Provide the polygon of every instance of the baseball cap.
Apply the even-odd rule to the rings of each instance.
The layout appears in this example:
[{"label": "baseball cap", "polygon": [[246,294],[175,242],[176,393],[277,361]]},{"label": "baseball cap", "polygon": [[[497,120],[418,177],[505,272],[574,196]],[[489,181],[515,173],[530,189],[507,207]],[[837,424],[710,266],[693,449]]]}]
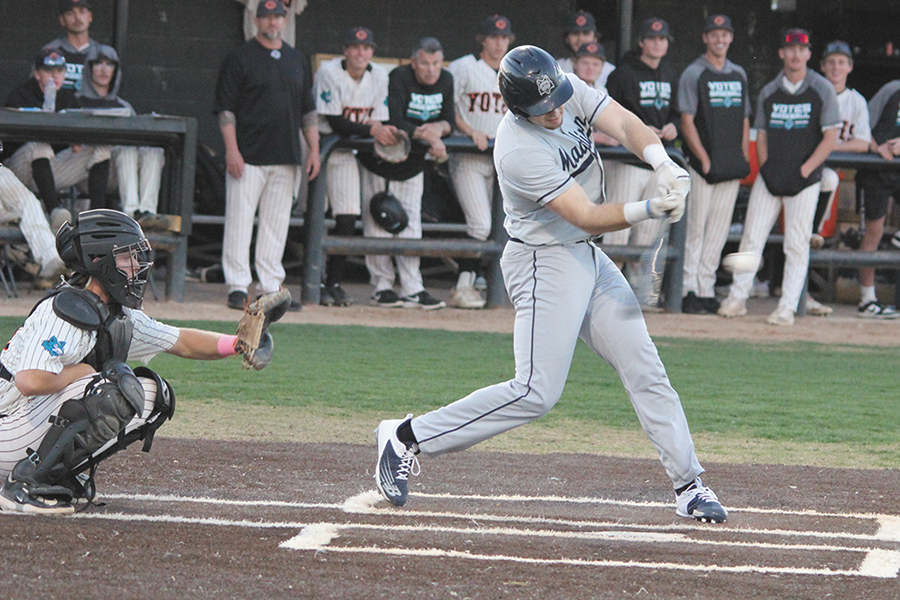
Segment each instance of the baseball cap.
[{"label": "baseball cap", "polygon": [[589,42],[579,47],[575,54],[576,58],[584,56],[592,56],[605,61],[606,57],[604,46],[597,42]]},{"label": "baseball cap", "polygon": [[809,32],[801,28],[792,28],[782,34],[780,47],[784,47],[794,45],[803,45],[807,47],[811,47],[810,36]]},{"label": "baseball cap", "polygon": [[659,18],[654,17],[644,21],[641,25],[639,31],[639,39],[643,39],[656,36],[665,36],[671,40],[674,39],[671,34],[669,26],[667,22]]},{"label": "baseball cap", "polygon": [[373,33],[370,29],[360,26],[349,28],[345,34],[344,47],[356,44],[366,44],[372,46],[373,48],[377,47]]},{"label": "baseball cap", "polygon": [[853,59],[852,51],[848,43],[840,40],[836,40],[828,43],[826,46],[823,53],[823,60],[833,54],[841,54]]},{"label": "baseball cap", "polygon": [[733,33],[734,31],[731,19],[727,16],[722,14],[714,14],[708,16],[703,32],[705,33],[712,30],[721,29],[727,30]]},{"label": "baseball cap", "polygon": [[596,22],[594,16],[589,12],[583,10],[579,10],[569,15],[567,28],[567,32],[591,31],[596,32]]},{"label": "baseball cap", "polygon": [[35,60],[34,67],[37,69],[64,69],[66,65],[66,59],[58,48],[43,49],[37,56]]},{"label": "baseball cap", "polygon": [[482,21],[480,33],[485,36],[494,35],[514,35],[512,30],[511,23],[507,17],[495,14]]},{"label": "baseball cap", "polygon": [[270,15],[274,15],[287,16],[287,10],[281,0],[265,0],[260,2],[257,8],[256,17],[258,18]]},{"label": "baseball cap", "polygon": [[92,8],[90,0],[59,0],[59,10],[60,14],[63,14],[78,7],[82,7],[91,10]]}]

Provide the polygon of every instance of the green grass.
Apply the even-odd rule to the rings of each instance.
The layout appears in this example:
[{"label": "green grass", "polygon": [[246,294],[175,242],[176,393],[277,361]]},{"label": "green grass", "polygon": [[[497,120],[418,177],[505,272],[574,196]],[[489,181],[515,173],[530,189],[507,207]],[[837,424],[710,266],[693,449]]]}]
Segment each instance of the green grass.
[{"label": "green grass", "polygon": [[[662,338],[656,341],[674,387],[678,390],[695,437],[714,436],[724,447],[745,442],[758,445],[833,445],[873,456],[873,465],[896,466],[900,461],[897,433],[900,429],[900,372],[895,348],[832,346],[796,342],[756,344],[740,342]],[[455,400],[480,387],[509,379],[513,375],[512,338],[509,334],[465,333],[436,330],[370,328],[358,326],[278,324],[271,327],[276,341],[275,361],[264,372],[244,372],[235,361],[186,361],[163,354],[150,364],[171,382],[181,402],[217,402],[226,405],[254,404],[374,422],[385,415],[419,414]],[[563,398],[549,415],[529,427],[542,427],[557,432],[569,430],[640,432],[635,414],[614,371],[579,343]],[[21,320],[3,317],[0,321],[0,337],[10,337]],[[214,322],[176,323],[228,332],[234,325]]]}]

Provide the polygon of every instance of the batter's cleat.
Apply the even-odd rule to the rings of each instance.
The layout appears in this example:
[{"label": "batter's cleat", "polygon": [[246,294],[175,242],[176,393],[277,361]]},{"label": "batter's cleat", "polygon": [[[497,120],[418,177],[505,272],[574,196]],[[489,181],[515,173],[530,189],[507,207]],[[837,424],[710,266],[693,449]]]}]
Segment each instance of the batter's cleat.
[{"label": "batter's cleat", "polygon": [[893,307],[884,305],[880,302],[876,300],[867,303],[858,307],[858,317],[867,319],[890,320],[896,319],[900,317],[900,313]]},{"label": "batter's cleat", "polygon": [[418,293],[403,298],[403,306],[407,308],[420,308],[424,310],[434,310],[444,308],[446,303],[431,296],[427,291],[424,290]]},{"label": "batter's cleat", "polygon": [[74,513],[74,505],[64,497],[71,498],[71,493],[68,489],[58,486],[51,486],[46,489],[54,495],[58,494],[60,498],[55,498],[48,495],[44,496],[29,491],[29,484],[25,482],[15,481],[9,476],[0,491],[0,511],[19,512],[33,514],[62,515],[69,515]]},{"label": "batter's cleat", "polygon": [[722,302],[717,314],[724,317],[729,318],[740,316],[745,316],[747,313],[746,302],[729,296]]},{"label": "batter's cleat", "polygon": [[778,326],[793,326],[795,322],[794,312],[790,308],[779,306],[776,310],[771,313],[767,319],[767,324]]},{"label": "batter's cleat", "polygon": [[399,507],[406,504],[408,497],[408,478],[410,474],[418,476],[419,472],[419,464],[413,449],[409,448],[397,438],[397,429],[404,423],[413,417],[411,413],[403,419],[383,420],[375,431],[378,452],[375,473],[376,484],[383,497],[392,504]]},{"label": "batter's cleat", "polygon": [[806,306],[807,314],[814,316],[825,316],[829,315],[834,311],[831,307],[821,304],[810,296],[807,296],[806,301]]},{"label": "batter's cleat", "polygon": [[404,304],[403,300],[392,289],[386,289],[374,293],[371,300],[372,305],[389,308],[402,307]]},{"label": "batter's cleat", "polygon": [[243,311],[248,302],[248,296],[246,292],[240,290],[236,290],[229,293],[227,300],[227,307],[233,309]]},{"label": "batter's cleat", "polygon": [[727,512],[718,499],[716,495],[710,488],[703,486],[701,479],[697,477],[688,488],[681,493],[676,495],[676,514],[683,517],[693,518],[701,522],[716,523],[724,523],[727,519]]}]

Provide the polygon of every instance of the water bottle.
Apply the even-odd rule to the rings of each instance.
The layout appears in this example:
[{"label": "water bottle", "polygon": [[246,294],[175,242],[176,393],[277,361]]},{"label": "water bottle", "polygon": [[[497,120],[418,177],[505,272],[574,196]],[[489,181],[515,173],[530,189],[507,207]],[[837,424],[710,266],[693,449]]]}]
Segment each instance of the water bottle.
[{"label": "water bottle", "polygon": [[57,89],[54,78],[50,78],[46,84],[44,90],[44,99],[42,109],[48,112],[55,112],[56,97]]}]

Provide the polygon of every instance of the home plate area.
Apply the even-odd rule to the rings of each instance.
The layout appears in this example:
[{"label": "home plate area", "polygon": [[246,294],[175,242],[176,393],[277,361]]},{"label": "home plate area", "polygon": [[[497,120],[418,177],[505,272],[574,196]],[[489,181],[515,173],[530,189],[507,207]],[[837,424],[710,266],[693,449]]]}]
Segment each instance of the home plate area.
[{"label": "home plate area", "polygon": [[[270,597],[351,598],[410,597],[617,598],[896,598],[900,589],[900,512],[897,505],[898,472],[755,465],[707,465],[710,484],[730,511],[727,523],[712,525],[676,516],[663,471],[657,462],[586,455],[520,455],[477,451],[422,461],[422,476],[412,479],[407,507],[391,507],[374,488],[374,448],[360,445],[225,442],[161,439],[150,456],[126,451],[99,479],[102,504],[67,518],[38,518],[3,514],[0,559],[22,577],[14,579],[11,591],[22,590],[30,567],[23,548],[42,556],[92,553],[103,560],[108,577],[80,568],[79,586],[109,593],[117,589],[116,577],[161,577],[165,585],[147,588],[147,597],[177,597],[201,592],[225,598],[261,591]],[[39,590],[54,580],[44,568]]]}]

